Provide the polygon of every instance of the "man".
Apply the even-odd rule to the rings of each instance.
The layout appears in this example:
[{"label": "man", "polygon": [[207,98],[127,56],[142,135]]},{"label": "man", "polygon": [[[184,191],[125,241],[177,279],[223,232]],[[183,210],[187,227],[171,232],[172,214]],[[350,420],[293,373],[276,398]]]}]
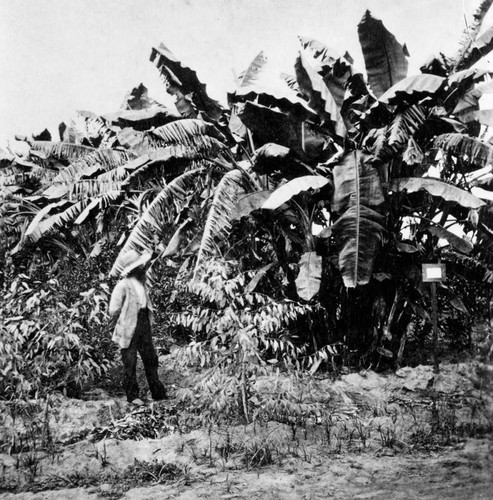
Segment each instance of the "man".
[{"label": "man", "polygon": [[158,357],[152,341],[151,330],[151,305],[146,287],[146,271],[151,258],[151,253],[140,254],[133,250],[126,253],[123,257],[124,268],[121,274],[123,279],[116,284],[111,297],[109,307],[109,313],[112,318],[118,317],[113,334],[112,340],[119,344],[121,351],[123,367],[123,384],[128,402],[139,407],[145,403],[139,397],[139,391],[136,374],[137,354],[138,350],[143,363],[150,391],[154,400],[161,400],[166,398],[166,391],[158,375]]}]

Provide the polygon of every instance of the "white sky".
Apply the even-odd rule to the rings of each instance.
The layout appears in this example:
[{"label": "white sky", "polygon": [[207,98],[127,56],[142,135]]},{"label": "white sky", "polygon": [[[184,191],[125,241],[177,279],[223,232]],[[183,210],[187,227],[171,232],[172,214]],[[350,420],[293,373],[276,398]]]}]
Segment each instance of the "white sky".
[{"label": "white sky", "polygon": [[[210,95],[224,102],[226,89],[230,88],[234,71],[239,74],[261,49],[281,71],[291,72],[298,49],[297,34],[315,38],[340,51],[348,50],[358,66],[364,69],[357,34],[357,25],[367,8],[386,25],[400,43],[406,43],[411,54],[410,69],[414,73],[429,54],[441,51],[448,55],[455,53],[464,24],[464,12],[469,19],[477,0],[0,0],[0,143],[13,134],[38,133],[46,127],[56,133],[58,122],[71,120],[77,110],[87,110],[101,114],[118,109],[125,94],[142,81],[150,90],[150,95],[162,102],[166,97],[156,69],[149,60],[151,48],[162,42],[183,62],[197,71],[200,79],[207,84]],[[490,17],[484,27],[493,23]]]}]

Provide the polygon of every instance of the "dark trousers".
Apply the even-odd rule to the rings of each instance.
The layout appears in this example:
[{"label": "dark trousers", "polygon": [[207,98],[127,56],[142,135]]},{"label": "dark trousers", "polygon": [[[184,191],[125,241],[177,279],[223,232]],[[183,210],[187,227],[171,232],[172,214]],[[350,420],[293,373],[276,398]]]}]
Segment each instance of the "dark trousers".
[{"label": "dark trousers", "polygon": [[159,379],[158,372],[158,357],[152,341],[151,332],[151,328],[148,309],[143,309],[139,311],[136,329],[134,335],[128,348],[121,349],[122,360],[123,364],[123,384],[126,394],[127,400],[131,402],[139,397],[139,391],[136,374],[137,356],[137,351],[140,354],[144,367],[150,391],[153,398],[157,400],[166,398],[166,392],[164,386]]}]

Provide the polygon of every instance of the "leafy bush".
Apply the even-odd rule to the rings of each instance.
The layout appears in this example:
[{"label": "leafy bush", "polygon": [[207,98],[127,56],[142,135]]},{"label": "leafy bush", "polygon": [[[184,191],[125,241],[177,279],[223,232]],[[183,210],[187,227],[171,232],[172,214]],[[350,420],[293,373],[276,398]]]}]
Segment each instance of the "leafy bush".
[{"label": "leafy bush", "polygon": [[277,301],[263,294],[249,291],[248,283],[249,273],[237,273],[233,262],[211,261],[206,266],[200,280],[191,281],[186,288],[200,299],[200,306],[190,306],[189,310],[174,316],[175,324],[189,330],[192,340],[189,345],[180,350],[185,362],[195,363],[208,369],[194,389],[182,395],[193,402],[194,407],[199,409],[203,418],[214,419],[224,417],[229,418],[239,414],[248,422],[262,411],[263,396],[255,387],[256,379],[271,372],[272,367],[281,366],[297,370],[317,358],[306,355],[306,345],[296,345],[293,331],[298,319],[316,311],[317,307],[287,300]]},{"label": "leafy bush", "polygon": [[93,378],[105,375],[111,366],[114,351],[111,347],[111,341],[106,333],[106,314],[105,309],[108,297],[108,288],[103,285],[79,294],[79,300],[69,306],[62,302],[63,297],[58,280],[54,278],[44,282],[32,279],[22,274],[13,280],[0,299],[0,335],[3,340],[0,344],[0,397],[6,398],[28,396],[60,389],[72,394]]}]

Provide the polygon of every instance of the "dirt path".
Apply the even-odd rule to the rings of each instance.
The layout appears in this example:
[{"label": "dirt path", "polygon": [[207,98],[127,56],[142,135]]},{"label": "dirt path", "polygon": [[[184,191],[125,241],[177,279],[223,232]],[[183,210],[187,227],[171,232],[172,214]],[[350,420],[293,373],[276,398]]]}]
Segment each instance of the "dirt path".
[{"label": "dirt path", "polygon": [[[336,381],[321,378],[302,386],[303,396],[308,401],[323,402],[324,413],[298,422],[273,420],[254,425],[185,430],[176,427],[176,415],[173,401],[156,404],[140,410],[130,410],[122,398],[110,398],[102,392],[94,400],[86,401],[58,397],[29,414],[18,409],[17,419],[12,420],[12,407],[0,406],[0,429],[3,449],[15,452],[0,454],[0,498],[7,500],[76,499],[239,499],[421,499],[493,499],[493,449],[492,432],[493,398],[477,374],[486,372],[483,366],[449,365],[435,378],[430,367],[407,368],[387,376],[371,372],[347,374]],[[50,429],[51,448],[34,436],[33,425],[40,433]],[[267,379],[257,382],[267,390],[273,383]],[[12,442],[24,444],[17,450],[12,448]],[[187,384],[185,375],[179,384]]]}]

